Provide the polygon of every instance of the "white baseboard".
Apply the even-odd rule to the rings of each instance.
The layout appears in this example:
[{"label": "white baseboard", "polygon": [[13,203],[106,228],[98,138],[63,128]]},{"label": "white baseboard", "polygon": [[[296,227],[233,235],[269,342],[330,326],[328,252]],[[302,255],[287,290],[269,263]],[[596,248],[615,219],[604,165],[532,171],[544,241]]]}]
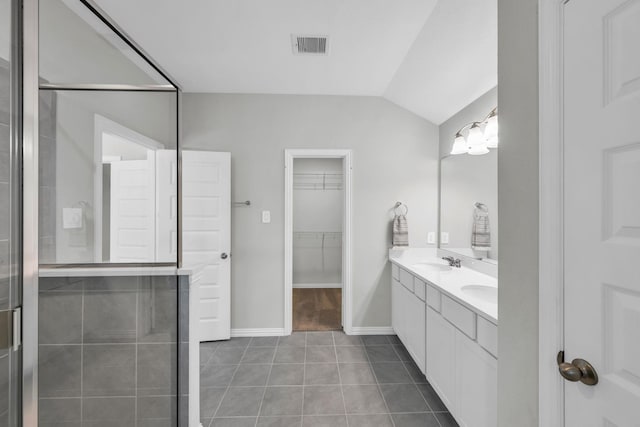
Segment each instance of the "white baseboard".
[{"label": "white baseboard", "polygon": [[352,327],[349,334],[352,335],[395,335],[393,328],[389,326],[390,327]]},{"label": "white baseboard", "polygon": [[292,288],[304,288],[325,289],[342,288],[342,284],[340,283],[294,283]]},{"label": "white baseboard", "polygon": [[279,336],[284,336],[284,328],[248,328],[246,329],[231,329],[231,337],[256,337]]}]

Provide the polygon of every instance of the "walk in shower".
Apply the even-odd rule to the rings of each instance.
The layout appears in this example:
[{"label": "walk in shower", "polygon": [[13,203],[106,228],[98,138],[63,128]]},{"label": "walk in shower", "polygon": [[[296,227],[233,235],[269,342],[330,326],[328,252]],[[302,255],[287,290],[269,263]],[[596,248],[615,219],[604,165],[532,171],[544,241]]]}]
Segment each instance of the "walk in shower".
[{"label": "walk in shower", "polygon": [[34,365],[34,403],[25,396],[25,410],[37,413],[38,426],[187,426],[188,399],[188,276],[180,275],[178,219],[179,214],[178,121],[179,89],[166,74],[121,32],[92,2],[76,0],[50,0],[38,2],[38,135],[34,153],[38,153],[37,206],[37,293],[37,345],[25,342],[25,350],[36,354]]}]

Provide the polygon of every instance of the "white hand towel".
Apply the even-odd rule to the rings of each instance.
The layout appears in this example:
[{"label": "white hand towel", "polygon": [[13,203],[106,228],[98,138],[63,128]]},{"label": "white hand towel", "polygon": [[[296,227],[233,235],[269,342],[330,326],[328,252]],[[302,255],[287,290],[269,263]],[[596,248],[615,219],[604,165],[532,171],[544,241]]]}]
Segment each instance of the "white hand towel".
[{"label": "white hand towel", "polygon": [[483,203],[476,203],[473,215],[473,221],[471,241],[471,245],[472,249],[480,251],[489,251],[491,247],[491,237],[489,217],[488,208]]},{"label": "white hand towel", "polygon": [[393,246],[409,246],[408,231],[408,225],[407,220],[405,215],[396,215],[393,221],[393,231],[392,242]]}]

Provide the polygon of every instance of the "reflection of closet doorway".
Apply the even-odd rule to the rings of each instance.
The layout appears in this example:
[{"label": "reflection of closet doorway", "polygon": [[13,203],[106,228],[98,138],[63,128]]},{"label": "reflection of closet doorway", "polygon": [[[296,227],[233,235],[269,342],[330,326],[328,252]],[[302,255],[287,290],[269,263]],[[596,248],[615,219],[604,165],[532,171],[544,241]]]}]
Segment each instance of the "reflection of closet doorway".
[{"label": "reflection of closet doorway", "polygon": [[289,334],[294,330],[328,330],[344,328],[346,333],[350,333],[351,319],[351,152],[347,150],[285,150],[286,175],[285,202],[285,333]]}]

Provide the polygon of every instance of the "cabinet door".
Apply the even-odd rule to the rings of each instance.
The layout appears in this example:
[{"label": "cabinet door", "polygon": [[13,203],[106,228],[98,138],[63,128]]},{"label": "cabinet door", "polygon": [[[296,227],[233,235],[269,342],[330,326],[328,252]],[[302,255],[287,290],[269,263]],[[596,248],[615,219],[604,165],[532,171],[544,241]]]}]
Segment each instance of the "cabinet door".
[{"label": "cabinet door", "polygon": [[455,350],[456,328],[430,307],[426,307],[426,374],[429,381],[439,395],[450,412],[454,413],[457,405],[457,403],[454,398],[455,394]]},{"label": "cabinet door", "polygon": [[401,285],[398,280],[392,278],[391,284],[392,288],[392,327],[396,334],[400,337],[401,333],[400,331],[401,327],[401,294],[400,296],[401,289]]},{"label": "cabinet door", "polygon": [[497,360],[476,343],[460,332],[456,330],[456,407],[456,418],[462,427],[495,427],[497,423]]},{"label": "cabinet door", "polygon": [[425,372],[425,339],[426,335],[425,322],[425,318],[426,314],[425,309],[425,303],[415,295],[411,293],[409,303],[407,306],[407,311],[409,315],[410,322],[407,326],[409,337],[408,339],[410,344],[410,353],[415,362],[423,373]]}]

